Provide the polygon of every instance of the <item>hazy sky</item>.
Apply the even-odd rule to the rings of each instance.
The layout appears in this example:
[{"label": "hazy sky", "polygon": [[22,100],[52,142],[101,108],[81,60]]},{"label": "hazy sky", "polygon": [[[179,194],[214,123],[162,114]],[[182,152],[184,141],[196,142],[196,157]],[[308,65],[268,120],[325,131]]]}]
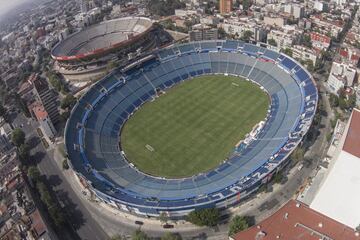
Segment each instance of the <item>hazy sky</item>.
[{"label": "hazy sky", "polygon": [[33,0],[0,0],[0,16],[1,16],[8,12],[8,11],[13,9],[22,4],[26,2],[29,2]]}]

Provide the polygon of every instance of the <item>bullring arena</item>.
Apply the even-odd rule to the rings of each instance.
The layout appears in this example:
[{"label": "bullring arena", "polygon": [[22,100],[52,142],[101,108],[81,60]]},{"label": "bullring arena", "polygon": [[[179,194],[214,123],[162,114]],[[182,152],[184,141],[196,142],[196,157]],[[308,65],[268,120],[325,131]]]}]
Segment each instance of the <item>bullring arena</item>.
[{"label": "bullring arena", "polygon": [[128,59],[130,54],[138,52],[144,52],[153,48],[155,44],[152,32],[154,26],[151,20],[147,18],[135,17],[126,17],[107,21],[88,27],[83,30],[74,33],[53,47],[51,54],[53,59],[57,61],[57,70],[69,80],[78,81],[83,81],[91,79],[95,79],[106,74],[106,69],[108,61],[119,61],[119,59]]},{"label": "bullring arena", "polygon": [[[317,107],[318,95],[315,83],[310,74],[294,59],[276,51],[240,41],[218,40],[182,44],[155,51],[145,57],[116,70],[92,86],[90,90],[81,97],[73,109],[65,130],[65,145],[72,169],[86,186],[98,199],[120,210],[143,216],[158,216],[163,211],[173,218],[180,218],[197,208],[215,207],[223,209],[236,204],[271,179],[272,175],[281,169],[287,162],[288,157],[300,142],[310,127]],[[216,77],[216,81],[226,81],[234,87],[242,86],[242,82],[246,82],[259,90],[258,94],[269,97],[261,106],[265,111],[260,122],[249,121],[251,131],[232,143],[231,152],[205,171],[177,176],[169,174],[166,176],[152,172],[134,162],[121,141],[132,141],[127,138],[122,138],[123,129],[154,104],[177,93],[175,89],[200,80],[198,76],[212,78]],[[155,147],[150,140],[146,146],[138,145],[149,152],[164,150],[161,145]],[[192,131],[184,135],[190,139],[202,140],[201,136],[195,135]],[[207,148],[206,143],[198,154],[207,151],[216,151],[216,147]],[[162,134],[156,131],[149,133],[151,138],[161,138]],[[248,102],[240,115],[248,110],[256,112]],[[167,128],[166,134],[172,134],[175,139],[179,133]],[[240,116],[238,121],[231,121],[235,129],[242,120]],[[242,101],[236,101],[232,109],[242,106]],[[159,169],[166,164],[166,159],[162,159]],[[181,163],[192,164],[191,158]],[[175,157],[181,160],[181,150]],[[149,123],[157,121],[155,117]],[[170,156],[166,152],[161,156]]]}]

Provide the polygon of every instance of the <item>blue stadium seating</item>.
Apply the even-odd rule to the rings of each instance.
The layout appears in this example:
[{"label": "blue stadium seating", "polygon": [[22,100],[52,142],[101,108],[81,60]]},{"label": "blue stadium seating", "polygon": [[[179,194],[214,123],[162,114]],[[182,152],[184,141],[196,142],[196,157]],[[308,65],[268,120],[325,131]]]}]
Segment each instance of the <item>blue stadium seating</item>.
[{"label": "blue stadium seating", "polygon": [[[158,215],[160,211],[177,212],[188,211],[192,209],[213,206],[222,207],[231,205],[257,189],[267,176],[274,171],[285,163],[288,155],[301,140],[302,132],[315,114],[318,97],[317,88],[311,77],[301,65],[289,57],[272,50],[239,41],[221,40],[217,41],[206,41],[179,45],[159,50],[155,53],[160,58],[141,64],[142,71],[131,69],[124,73],[119,69],[98,82],[81,98],[74,108],[66,124],[65,137],[66,150],[74,170],[81,176],[88,180],[97,196],[107,202],[112,201],[145,215]],[[254,140],[248,144],[242,144],[241,149],[234,146],[234,154],[225,162],[212,171],[183,179],[167,179],[148,176],[128,164],[119,146],[121,128],[131,114],[144,103],[153,99],[157,87],[165,90],[181,81],[185,81],[191,77],[210,73],[223,74],[234,74],[250,79],[263,87],[271,99],[271,103],[266,121]],[[124,84],[122,79],[127,79]]]}]

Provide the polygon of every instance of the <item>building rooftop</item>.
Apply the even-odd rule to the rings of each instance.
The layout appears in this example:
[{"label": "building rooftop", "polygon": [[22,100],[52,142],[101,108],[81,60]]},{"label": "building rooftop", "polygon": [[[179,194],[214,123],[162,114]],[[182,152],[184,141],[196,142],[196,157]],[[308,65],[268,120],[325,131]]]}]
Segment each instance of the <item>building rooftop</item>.
[{"label": "building rooftop", "polygon": [[354,109],[350,122],[349,130],[348,131],[343,148],[343,150],[359,158],[360,158],[360,110],[356,109]]},{"label": "building rooftop", "polygon": [[39,210],[36,209],[36,210],[29,215],[29,216],[31,220],[31,225],[33,229],[36,233],[35,234],[36,236],[40,236],[46,232],[47,230],[47,228],[40,214]]},{"label": "building rooftop", "polygon": [[310,205],[310,207],[354,229],[360,225],[360,207],[358,203],[360,202],[360,194],[355,190],[360,188],[360,178],[359,174],[360,164],[360,153],[359,149],[360,145],[359,139],[360,129],[360,110],[354,109],[346,129],[338,147],[338,151],[333,159],[327,176],[314,199]]},{"label": "building rooftop", "polygon": [[33,111],[38,121],[41,121],[47,118],[48,117],[48,113],[47,112],[42,104],[39,103],[37,104],[33,107]]},{"label": "building rooftop", "polygon": [[273,240],[277,239],[290,240],[302,239],[311,240],[327,239],[338,240],[355,240],[360,239],[360,235],[351,228],[344,225],[310,208],[309,207],[294,200],[291,200],[270,217],[258,224],[244,231],[238,233],[232,238],[236,240]]}]

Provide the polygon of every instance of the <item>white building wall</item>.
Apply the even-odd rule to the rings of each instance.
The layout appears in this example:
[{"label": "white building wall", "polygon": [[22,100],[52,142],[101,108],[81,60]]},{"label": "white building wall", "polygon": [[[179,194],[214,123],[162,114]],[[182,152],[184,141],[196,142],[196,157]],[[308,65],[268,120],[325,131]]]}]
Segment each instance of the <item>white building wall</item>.
[{"label": "white building wall", "polygon": [[42,129],[44,134],[48,137],[49,140],[55,137],[56,133],[56,131],[50,119],[49,118],[48,116],[47,118],[43,119],[45,120],[39,121],[41,129]]},{"label": "white building wall", "polygon": [[345,85],[343,81],[334,75],[332,74],[331,73],[328,79],[327,85],[328,85],[330,91],[334,94],[338,95],[339,90],[343,88],[344,88]]}]

